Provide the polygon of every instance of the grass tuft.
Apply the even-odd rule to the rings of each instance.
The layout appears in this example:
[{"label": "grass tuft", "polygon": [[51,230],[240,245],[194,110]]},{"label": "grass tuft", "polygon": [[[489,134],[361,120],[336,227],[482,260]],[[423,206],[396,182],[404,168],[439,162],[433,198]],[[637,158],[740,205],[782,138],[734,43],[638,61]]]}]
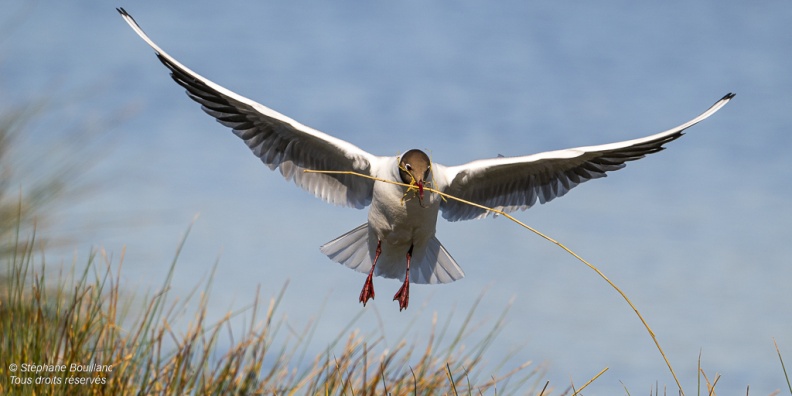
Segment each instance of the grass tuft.
[{"label": "grass tuft", "polygon": [[[148,394],[171,395],[198,394],[317,394],[340,395],[409,394],[483,394],[497,390],[494,394],[506,394],[542,373],[526,363],[498,378],[489,374],[479,382],[473,372],[484,369],[483,355],[502,326],[503,315],[494,323],[485,337],[470,348],[464,346],[473,331],[469,326],[476,303],[459,331],[450,334],[451,342],[444,348],[434,320],[432,334],[426,346],[403,341],[394,348],[380,352],[384,339],[362,335],[349,325],[328,348],[306,365],[298,365],[310,337],[296,336],[278,346],[274,340],[286,323],[274,318],[284,291],[269,300],[262,318],[258,318],[264,305],[257,296],[248,309],[230,313],[216,323],[206,322],[211,279],[182,301],[170,298],[169,293],[180,246],[162,285],[153,295],[144,298],[138,309],[121,300],[120,277],[123,254],[116,264],[105,252],[92,253],[82,271],[75,262],[68,271],[54,275],[36,257],[32,235],[29,243],[19,243],[16,250],[5,259],[7,271],[0,301],[0,394],[42,395],[81,394]],[[237,335],[230,320],[243,312],[252,315],[251,323]],[[197,305],[185,328],[181,322],[184,312]],[[219,351],[221,342],[227,338],[231,345],[225,352]],[[313,324],[301,334],[312,334],[317,324]]]}]

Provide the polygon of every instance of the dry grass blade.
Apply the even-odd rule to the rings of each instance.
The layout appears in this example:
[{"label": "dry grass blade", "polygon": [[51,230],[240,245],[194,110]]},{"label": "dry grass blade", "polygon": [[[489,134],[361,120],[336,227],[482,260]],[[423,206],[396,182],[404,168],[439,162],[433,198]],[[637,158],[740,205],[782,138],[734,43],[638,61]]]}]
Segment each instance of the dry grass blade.
[{"label": "dry grass blade", "polygon": [[541,391],[539,395],[540,396],[544,396],[545,390],[546,392],[548,385],[549,387],[549,381],[547,381]]},{"label": "dry grass blade", "polygon": [[588,386],[608,370],[608,368],[606,367],[584,384],[581,388],[576,390],[573,394],[573,396],[575,396],[579,394]]},{"label": "dry grass blade", "polygon": [[448,378],[453,391],[453,395],[458,395],[455,384],[455,380],[454,379],[451,371],[450,366],[447,362],[446,366]]},{"label": "dry grass blade", "polygon": [[[653,331],[641,314],[625,293],[602,272],[596,267],[587,261],[570,249],[556,240],[518,220],[512,216],[505,212],[459,198],[442,192],[429,187],[423,187],[425,191],[437,194],[446,199],[452,199],[502,216],[561,248],[594,271],[614,289],[619,293],[636,314],[651,337],[662,357],[675,381],[680,393],[684,396],[684,392],[680,382]],[[343,174],[356,176],[387,183],[403,186],[409,189],[416,189],[415,185],[386,180],[350,171],[334,171],[306,170],[303,172],[310,173]]]},{"label": "dry grass blade", "polygon": [[720,374],[716,374],[715,379],[712,383],[702,369],[699,369],[700,374],[704,377],[707,386],[708,392],[708,396],[714,396],[715,394],[715,387],[720,378]]},{"label": "dry grass blade", "polygon": [[774,345],[780,361],[785,378],[791,395],[792,395],[792,383],[790,383],[790,380],[786,369],[784,363],[780,350],[777,343],[775,339],[773,339]]}]

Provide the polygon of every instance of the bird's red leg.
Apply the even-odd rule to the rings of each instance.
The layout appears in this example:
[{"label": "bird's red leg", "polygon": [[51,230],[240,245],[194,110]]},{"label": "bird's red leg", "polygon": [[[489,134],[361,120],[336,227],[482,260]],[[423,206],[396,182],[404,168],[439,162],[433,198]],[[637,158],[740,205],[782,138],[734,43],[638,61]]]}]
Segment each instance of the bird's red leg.
[{"label": "bird's red leg", "polygon": [[379,241],[375,252],[375,256],[369,273],[365,282],[362,290],[360,294],[359,301],[365,306],[368,300],[375,297],[374,289],[372,279],[376,264],[377,261],[381,253],[381,241]]},{"label": "bird's red leg", "polygon": [[409,273],[410,269],[410,264],[413,247],[412,244],[407,253],[406,258],[407,262],[405,279],[403,284],[395,295],[393,300],[399,300],[400,311],[401,311],[407,308],[409,300],[409,281],[410,277]]}]

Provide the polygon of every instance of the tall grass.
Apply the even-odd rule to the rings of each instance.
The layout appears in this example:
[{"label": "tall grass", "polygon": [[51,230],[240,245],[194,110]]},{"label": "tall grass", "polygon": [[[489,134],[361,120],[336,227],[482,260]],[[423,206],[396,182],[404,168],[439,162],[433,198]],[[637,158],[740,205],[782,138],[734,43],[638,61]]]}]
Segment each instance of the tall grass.
[{"label": "tall grass", "polygon": [[77,180],[90,165],[96,151],[86,150],[86,128],[78,127],[68,133],[73,144],[60,145],[56,142],[32,146],[41,152],[19,153],[19,137],[27,137],[48,111],[47,102],[25,104],[0,113],[0,394],[320,394],[447,393],[452,390],[462,394],[492,392],[503,394],[540,375],[538,369],[527,370],[527,363],[498,378],[492,375],[497,369],[481,372],[484,354],[501,324],[496,322],[483,340],[465,349],[473,307],[465,325],[456,332],[448,332],[448,325],[437,331],[425,346],[403,342],[385,352],[383,338],[348,328],[307,364],[301,363],[317,324],[291,339],[277,335],[285,323],[275,319],[282,293],[264,302],[258,297],[243,312],[253,318],[243,330],[231,325],[235,312],[216,322],[207,322],[208,285],[197,287],[192,297],[181,301],[169,295],[178,253],[171,264],[171,269],[156,292],[139,300],[125,298],[120,276],[124,256],[115,260],[97,250],[86,261],[56,268],[46,263],[47,245],[39,234],[60,205],[87,188]]},{"label": "tall grass", "polygon": [[[16,243],[28,243],[26,239],[16,240],[14,236],[18,228],[30,233],[33,229],[47,229],[64,215],[62,209],[77,202],[79,198],[96,191],[95,181],[91,182],[90,171],[100,158],[109,152],[107,145],[108,131],[121,119],[127,116],[128,110],[122,109],[110,117],[100,117],[89,120],[75,120],[66,105],[53,103],[47,99],[40,99],[14,105],[6,105],[0,112],[0,258],[14,253],[17,248]],[[57,239],[50,235],[38,238],[37,243],[64,244],[74,236],[61,234]],[[72,223],[71,234],[77,231]],[[53,128],[59,128],[55,134]]]},{"label": "tall grass", "polygon": [[[85,152],[73,155],[76,161],[53,155],[53,147],[41,146],[42,152],[19,155],[13,152],[18,137],[27,134],[46,106],[27,104],[0,114],[0,394],[336,394],[340,395],[434,393],[480,394],[487,392],[505,394],[539,375],[540,371],[523,364],[499,378],[492,375],[498,369],[484,370],[482,356],[496,335],[500,322],[493,324],[489,333],[474,345],[463,347],[471,332],[470,321],[474,306],[464,326],[454,333],[446,326],[436,331],[425,345],[402,343],[385,352],[382,337],[361,334],[350,326],[307,364],[300,363],[317,324],[292,338],[277,336],[285,324],[275,317],[283,292],[263,303],[258,296],[244,312],[253,318],[243,330],[231,325],[233,317],[243,312],[232,313],[214,323],[207,322],[208,286],[197,287],[192,297],[181,301],[168,295],[177,258],[157,291],[139,301],[125,298],[120,276],[124,256],[116,260],[97,250],[84,262],[56,268],[46,264],[47,249],[37,231],[44,227],[57,204],[68,200],[78,174],[89,166]],[[39,168],[30,173],[19,172],[19,156]],[[192,309],[191,317],[180,314]]]},{"label": "tall grass", "polygon": [[[538,385],[542,372],[526,363],[500,377],[492,376],[483,366],[483,356],[502,323],[494,323],[486,336],[475,345],[463,347],[471,329],[467,328],[475,306],[459,331],[447,333],[448,328],[434,331],[426,345],[404,341],[387,352],[374,353],[383,339],[364,336],[354,329],[339,335],[335,342],[302,368],[293,365],[307,338],[296,337],[279,345],[274,341],[284,322],[274,319],[283,293],[262,304],[258,297],[248,309],[253,318],[249,326],[236,335],[231,325],[232,312],[217,323],[207,323],[208,284],[194,295],[199,301],[170,301],[168,292],[176,259],[160,290],[143,300],[142,308],[132,309],[121,300],[120,269],[123,258],[116,265],[104,254],[93,254],[82,270],[61,272],[53,279],[42,263],[36,263],[34,244],[25,243],[8,258],[6,284],[0,303],[0,394],[156,394],[160,395],[209,394],[328,394],[332,395],[421,394],[506,394],[532,380]],[[196,307],[185,331],[176,332],[181,311],[190,304]],[[219,351],[220,341],[227,336],[232,344],[226,351]],[[447,347],[439,347],[443,337],[451,337]],[[61,366],[65,368],[55,372],[45,371]]]}]

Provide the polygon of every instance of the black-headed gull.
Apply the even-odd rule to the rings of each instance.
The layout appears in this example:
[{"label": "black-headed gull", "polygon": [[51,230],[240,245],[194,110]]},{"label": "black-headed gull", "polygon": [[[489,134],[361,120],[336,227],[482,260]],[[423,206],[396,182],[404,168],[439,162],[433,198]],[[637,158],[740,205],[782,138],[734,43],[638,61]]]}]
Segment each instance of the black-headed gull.
[{"label": "black-headed gull", "polygon": [[[375,156],[351,144],[304,125],[271,109],[222,87],[192,71],[167,54],[150,39],[124,9],[117,10],[141,38],[151,46],[160,60],[171,72],[171,76],[204,111],[232,130],[272,170],[278,168],[284,177],[330,203],[361,209],[370,205],[367,222],[322,246],[321,251],[334,261],[368,275],[358,300],[365,305],[374,295],[372,276],[403,279],[403,284],[394,297],[402,310],[408,307],[410,282],[422,284],[448,283],[463,278],[463,271],[435,236],[437,218],[439,211],[449,222],[486,217],[491,212],[453,200],[443,200],[436,194],[424,195],[424,186],[476,203],[505,212],[527,209],[537,202],[544,203],[561,196],[580,183],[605,176],[607,172],[625,168],[625,163],[662,150],[664,144],[680,137],[685,129],[707,118],[724,106],[735,94],[727,94],[699,116],[675,128],[643,138],[602,145],[575,148],[517,157],[501,157],[474,161],[463,165],[448,167],[432,162],[423,151],[412,149],[397,157]],[[347,174],[306,173],[305,170],[347,171],[411,185],[411,193],[406,187]]]}]

